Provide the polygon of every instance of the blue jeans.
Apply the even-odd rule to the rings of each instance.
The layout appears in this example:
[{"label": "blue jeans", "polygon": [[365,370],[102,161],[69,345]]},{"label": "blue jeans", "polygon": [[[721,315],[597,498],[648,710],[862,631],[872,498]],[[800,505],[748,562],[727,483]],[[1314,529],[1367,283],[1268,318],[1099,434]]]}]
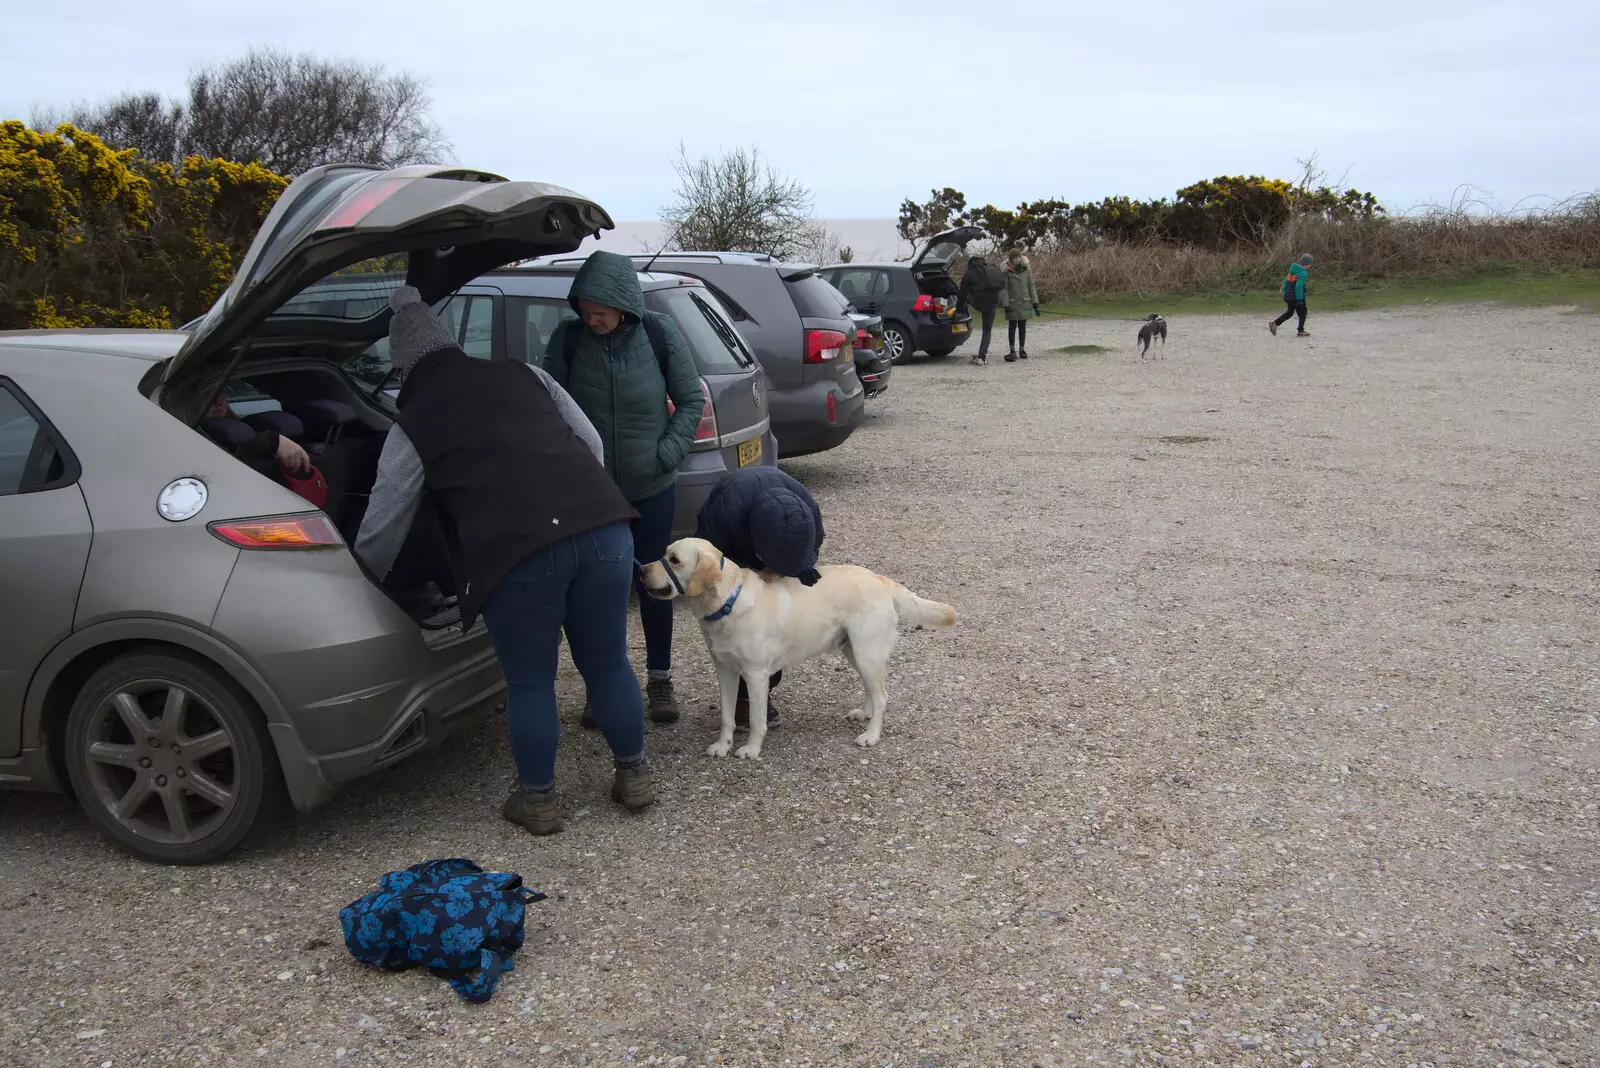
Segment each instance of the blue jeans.
[{"label": "blue jeans", "polygon": [[[671,541],[676,501],[676,483],[658,495],[632,503],[640,517],[634,530],[635,552],[639,563],[646,564],[662,559]],[[640,616],[645,639],[647,671],[670,671],[673,628],[673,603],[651,597],[641,583],[636,582],[639,598]]]},{"label": "blue jeans", "polygon": [[619,762],[637,761],[644,754],[644,708],[638,680],[629,662],[627,644],[627,600],[634,571],[633,541],[628,524],[620,522],[561,540],[524,558],[495,588],[482,612],[508,684],[507,728],[522,788],[546,791],[554,786],[556,750],[561,732],[554,689],[561,631],[564,627],[573,660],[585,682],[594,718]]}]

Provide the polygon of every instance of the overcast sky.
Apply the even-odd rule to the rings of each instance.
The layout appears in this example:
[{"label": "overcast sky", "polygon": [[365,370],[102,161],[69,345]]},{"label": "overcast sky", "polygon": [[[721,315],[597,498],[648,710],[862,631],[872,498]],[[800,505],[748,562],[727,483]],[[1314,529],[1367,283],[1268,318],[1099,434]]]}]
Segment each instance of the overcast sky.
[{"label": "overcast sky", "polygon": [[607,0],[494,3],[277,1],[248,5],[189,0],[55,0],[7,5],[0,77],[0,118],[135,89],[179,93],[190,71],[262,44],[377,62],[424,77],[459,162],[514,177],[560,182],[600,201],[618,220],[652,219],[675,185],[669,159],[680,139],[694,156],[750,144],[814,191],[819,218],[892,217],[901,199],[951,184],[977,205],[1056,197],[1077,201],[1118,194],[1152,198],[1218,173],[1293,177],[1297,160],[1315,151],[1326,168],[1395,208],[1449,200],[1460,185],[1478,186],[1507,208],[1528,197],[1563,197],[1600,188],[1600,4],[1593,0],[1495,2],[1142,0],[1124,3],[791,1],[783,3]]}]

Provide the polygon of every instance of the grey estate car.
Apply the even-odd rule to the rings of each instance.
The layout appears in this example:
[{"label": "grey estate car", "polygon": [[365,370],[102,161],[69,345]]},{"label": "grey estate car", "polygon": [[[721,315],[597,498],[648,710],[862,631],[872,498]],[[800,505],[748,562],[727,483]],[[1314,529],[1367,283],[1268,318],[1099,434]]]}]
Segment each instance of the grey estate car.
[{"label": "grey estate car", "polygon": [[[776,465],[778,448],[772,431],[768,384],[752,350],[733,326],[729,312],[703,283],[690,277],[659,272],[639,275],[647,309],[673,317],[688,344],[699,371],[707,403],[691,450],[677,474],[674,538],[693,534],[699,512],[714,487],[730,471],[741,467]],[[439,312],[469,356],[539,364],[557,324],[576,317],[567,299],[577,268],[568,264],[508,267],[482,275],[453,295]],[[349,372],[358,379],[392,394],[386,339],[382,339],[350,364]],[[308,295],[328,300],[328,287],[318,287]],[[344,299],[359,299],[361,294],[343,285]]]},{"label": "grey estate car", "polygon": [[[396,415],[390,400],[345,369],[388,330],[387,294],[403,278],[436,305],[473,279],[506,263],[569,250],[613,222],[598,205],[565,189],[453,168],[336,165],[314,169],[290,184],[268,216],[229,288],[193,331],[47,331],[0,334],[0,587],[8,596],[0,632],[0,786],[70,791],[113,840],[139,856],[192,864],[222,856],[266,824],[284,797],[302,811],[326,802],[340,785],[436,745],[465,719],[499,701],[505,683],[483,624],[464,632],[451,609],[422,620],[405,611],[346,548],[360,520],[384,435]],[[328,482],[323,508],[230,453],[251,420],[268,419],[303,443]],[[224,385],[232,395],[270,397],[276,408],[201,420],[209,401]],[[366,298],[329,305],[292,299],[328,281],[372,280]]]},{"label": "grey estate car", "polygon": [[[754,253],[675,251],[631,256],[640,269],[665,271],[695,278],[706,284],[729,313],[758,359],[769,383],[772,427],[783,459],[823,451],[843,443],[864,419],[866,391],[856,375],[853,346],[857,331],[844,298],[818,274],[816,266],[783,263],[768,255]],[[582,257],[557,258],[553,264],[575,269]]]}]

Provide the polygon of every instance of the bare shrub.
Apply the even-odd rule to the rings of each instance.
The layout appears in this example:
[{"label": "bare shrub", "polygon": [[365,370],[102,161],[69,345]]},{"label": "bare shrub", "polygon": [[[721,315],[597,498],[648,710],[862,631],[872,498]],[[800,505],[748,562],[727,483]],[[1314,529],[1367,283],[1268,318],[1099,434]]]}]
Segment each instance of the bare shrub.
[{"label": "bare shrub", "polygon": [[825,229],[810,218],[812,196],[800,182],[782,176],[762,160],[758,149],[736,149],[719,156],[690,160],[681,143],[673,166],[680,180],[675,202],[661,210],[660,217],[672,230],[667,247],[674,250],[762,252],[784,260],[823,250],[828,240]]},{"label": "bare shrub", "polygon": [[239,58],[192,74],[184,101],[168,101],[153,93],[130,93],[99,104],[76,109],[71,121],[116,148],[137,148],[144,158],[179,166],[191,155],[260,164],[277,173],[291,176],[326,163],[351,162],[393,167],[411,163],[444,162],[451,148],[429,116],[431,102],[420,80],[406,73],[388,73],[382,66],[258,48]]}]

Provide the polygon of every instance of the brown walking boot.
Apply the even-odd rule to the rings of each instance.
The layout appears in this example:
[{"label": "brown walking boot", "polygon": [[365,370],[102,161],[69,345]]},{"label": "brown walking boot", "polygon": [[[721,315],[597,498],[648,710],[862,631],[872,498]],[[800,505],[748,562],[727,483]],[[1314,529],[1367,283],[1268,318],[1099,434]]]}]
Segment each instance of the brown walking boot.
[{"label": "brown walking boot", "polygon": [[665,724],[676,723],[682,714],[673,689],[673,682],[669,679],[649,679],[646,688],[647,715],[653,722]]},{"label": "brown walking boot", "polygon": [[655,786],[653,774],[647,765],[641,764],[630,767],[616,767],[611,794],[612,799],[631,811],[640,811],[653,805],[656,800]]},{"label": "brown walking boot", "polygon": [[515,787],[503,806],[502,813],[504,818],[523,827],[535,836],[547,836],[560,832],[564,827],[553,790],[541,793],[523,790],[520,786]]}]

